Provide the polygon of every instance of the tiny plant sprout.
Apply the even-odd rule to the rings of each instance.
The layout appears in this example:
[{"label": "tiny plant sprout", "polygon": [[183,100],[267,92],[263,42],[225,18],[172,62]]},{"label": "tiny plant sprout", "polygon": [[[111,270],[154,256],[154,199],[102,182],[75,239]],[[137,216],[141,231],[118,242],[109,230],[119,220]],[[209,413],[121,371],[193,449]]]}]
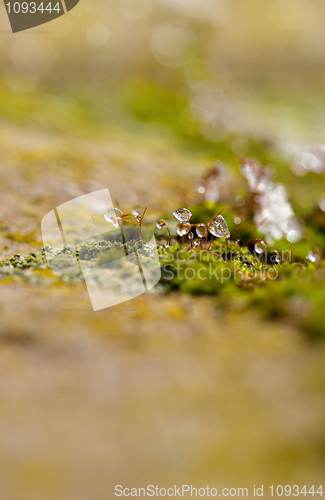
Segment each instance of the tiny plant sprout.
[{"label": "tiny plant sprout", "polygon": [[180,208],[173,212],[174,217],[181,222],[188,222],[190,219],[192,215],[192,213],[186,208]]},{"label": "tiny plant sprout", "polygon": [[207,228],[205,224],[201,223],[196,226],[196,231],[197,235],[200,239],[204,238],[207,234]]},{"label": "tiny plant sprout", "polygon": [[120,209],[113,207],[111,207],[107,209],[104,214],[105,219],[109,222],[113,222],[116,217],[119,217],[123,215],[123,213]]}]

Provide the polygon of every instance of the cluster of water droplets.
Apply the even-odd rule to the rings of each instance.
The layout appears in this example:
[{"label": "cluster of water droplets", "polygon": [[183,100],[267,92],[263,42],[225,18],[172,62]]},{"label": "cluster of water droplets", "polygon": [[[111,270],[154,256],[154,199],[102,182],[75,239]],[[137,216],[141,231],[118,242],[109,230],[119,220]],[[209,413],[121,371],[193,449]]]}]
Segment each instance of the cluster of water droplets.
[{"label": "cluster of water droplets", "polygon": [[189,221],[192,215],[192,213],[186,208],[179,208],[173,212],[174,217],[180,222],[177,224],[176,229],[177,234],[181,237],[188,235],[189,239],[194,239],[190,236],[191,232],[191,227],[192,227]]},{"label": "cluster of water droplets", "polygon": [[[187,235],[188,238],[191,242],[191,247],[193,246],[198,247],[202,242],[204,238],[207,238],[209,231],[214,237],[230,238],[230,232],[227,223],[221,213],[216,216],[207,224],[200,223],[198,224],[191,224],[190,221],[192,214],[188,208],[179,208],[173,212],[174,217],[179,221],[176,227],[177,234],[182,238]],[[159,219],[156,223],[156,228],[161,229],[165,226],[167,227],[166,223],[163,219]],[[193,231],[195,226],[195,232]]]},{"label": "cluster of water droplets", "polygon": [[264,234],[269,241],[276,240],[286,236],[290,242],[292,238],[296,242],[302,237],[302,232],[291,205],[288,200],[287,192],[284,186],[279,183],[273,183],[271,180],[272,172],[268,169],[258,164],[255,160],[249,159],[243,159],[240,168],[241,172],[247,179],[251,190],[255,195],[254,199],[257,204],[257,209],[254,217],[254,221],[259,230]]}]

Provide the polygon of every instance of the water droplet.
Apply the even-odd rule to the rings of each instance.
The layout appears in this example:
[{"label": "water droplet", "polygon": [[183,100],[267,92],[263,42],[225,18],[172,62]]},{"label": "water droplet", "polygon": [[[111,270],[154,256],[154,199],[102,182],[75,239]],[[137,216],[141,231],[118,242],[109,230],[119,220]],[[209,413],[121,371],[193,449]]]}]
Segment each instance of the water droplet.
[{"label": "water droplet", "polygon": [[191,224],[187,222],[182,222],[178,224],[176,228],[177,233],[179,236],[183,236],[187,234],[191,229]]},{"label": "water droplet", "polygon": [[266,243],[263,241],[256,241],[254,248],[255,252],[258,254],[262,254],[266,249]]},{"label": "water droplet", "polygon": [[162,227],[166,226],[166,224],[164,220],[162,219],[158,220],[156,223],[156,227],[159,229],[164,228]]},{"label": "water droplet", "polygon": [[123,213],[120,209],[113,207],[109,207],[104,214],[105,219],[109,222],[113,222],[114,219],[119,216],[123,215]]},{"label": "water droplet", "polygon": [[204,238],[207,234],[207,229],[206,225],[201,223],[200,225],[199,223],[197,227],[196,225],[196,232],[198,237],[200,238]]},{"label": "water droplet", "polygon": [[188,238],[191,240],[193,240],[194,236],[193,232],[189,232],[188,234]]},{"label": "water droplet", "polygon": [[200,245],[201,241],[197,239],[193,242],[193,245],[196,247]]},{"label": "water droplet", "polygon": [[198,187],[198,192],[201,194],[205,193],[205,187],[201,185]]},{"label": "water droplet", "polygon": [[237,217],[234,218],[234,223],[237,225],[241,223],[241,218],[237,216]]},{"label": "water droplet", "polygon": [[132,213],[132,215],[136,217],[139,216],[140,216],[140,214],[137,210],[133,209],[131,213]]},{"label": "water droplet", "polygon": [[142,219],[142,217],[143,216],[140,215],[136,216],[137,223],[138,221],[140,223]]},{"label": "water droplet", "polygon": [[115,217],[112,222],[113,226],[117,228],[121,226],[122,226],[123,222],[123,219],[120,217]]},{"label": "water droplet", "polygon": [[212,222],[209,226],[209,229],[210,233],[217,237],[230,238],[230,232],[227,224],[223,216],[222,215],[218,215]]},{"label": "water droplet", "polygon": [[244,206],[246,202],[243,196],[239,195],[235,198],[235,204],[238,206]]},{"label": "water droplet", "polygon": [[277,264],[281,263],[281,259],[280,255],[276,254],[274,258],[274,262]]},{"label": "water droplet", "polygon": [[180,208],[173,212],[174,217],[180,221],[182,222],[186,222],[189,221],[192,215],[192,214],[188,209],[184,208]]}]

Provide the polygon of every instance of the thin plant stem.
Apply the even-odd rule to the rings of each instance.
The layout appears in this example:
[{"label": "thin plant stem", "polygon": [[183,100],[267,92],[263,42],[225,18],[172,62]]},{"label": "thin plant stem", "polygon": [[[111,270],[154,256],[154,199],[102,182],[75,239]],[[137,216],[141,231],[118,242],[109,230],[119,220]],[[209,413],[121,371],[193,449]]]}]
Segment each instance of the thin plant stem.
[{"label": "thin plant stem", "polygon": [[167,241],[167,244],[170,245],[171,245],[171,234],[169,229],[165,221],[165,225],[168,232],[169,237]]},{"label": "thin plant stem", "polygon": [[211,237],[211,241],[209,246],[206,251],[209,251],[211,247],[214,240],[214,236],[212,234]]},{"label": "thin plant stem", "polygon": [[[256,227],[256,228],[252,234],[249,239],[246,243],[245,246],[249,246],[248,245],[252,240],[254,236],[258,229],[258,227]],[[260,226],[266,222],[267,220],[267,218],[266,218],[258,225]]]},{"label": "thin plant stem", "polygon": [[140,228],[142,225],[142,223],[143,219],[148,207],[146,207],[142,215],[140,223]]},{"label": "thin plant stem", "polygon": [[290,263],[292,263],[293,255],[294,250],[297,243],[296,241],[293,246],[291,254]]},{"label": "thin plant stem", "polygon": [[284,257],[284,262],[286,262],[287,258],[288,255],[291,249],[294,244],[295,243],[291,243],[291,244]]},{"label": "thin plant stem", "polygon": [[221,214],[225,209],[224,207],[220,212],[211,219],[210,220],[208,223],[210,226],[211,224],[211,222],[220,215],[221,215]]}]

